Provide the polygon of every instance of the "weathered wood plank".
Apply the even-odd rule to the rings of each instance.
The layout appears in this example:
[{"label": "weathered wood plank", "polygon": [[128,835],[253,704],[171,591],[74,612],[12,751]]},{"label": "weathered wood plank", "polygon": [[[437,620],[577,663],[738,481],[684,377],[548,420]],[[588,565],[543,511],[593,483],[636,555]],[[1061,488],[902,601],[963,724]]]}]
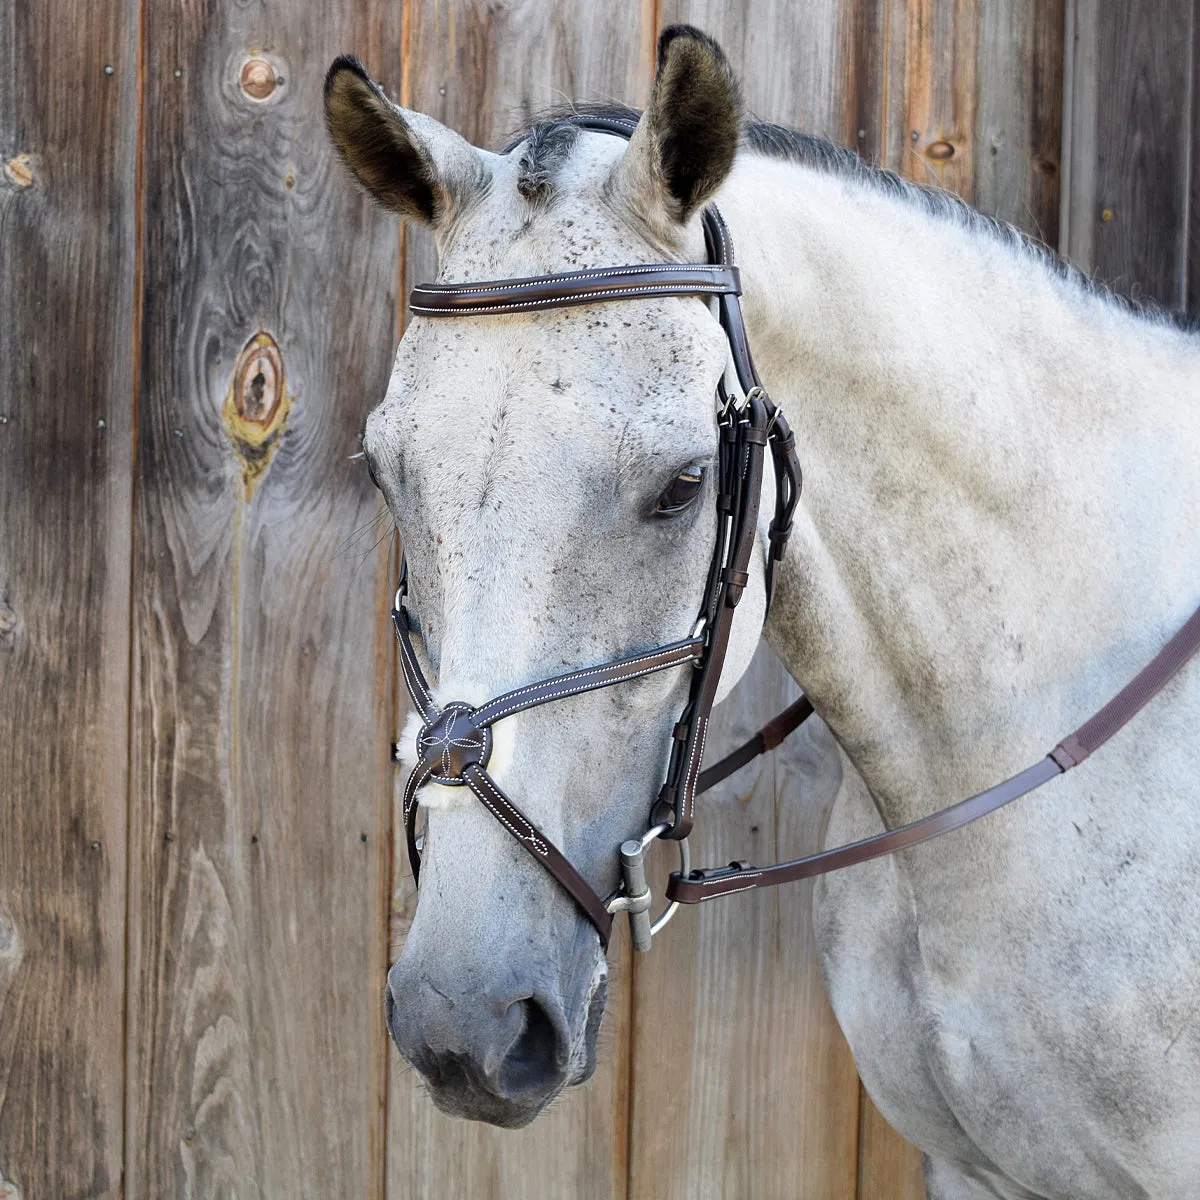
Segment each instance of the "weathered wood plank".
[{"label": "weathered wood plank", "polygon": [[1053,246],[1057,243],[1062,94],[1063,0],[1014,0],[983,6],[948,0],[851,0],[845,8],[847,101],[843,140],[858,147],[864,155],[916,181],[950,188],[984,211],[1010,221]]},{"label": "weathered wood plank", "polygon": [[1191,137],[1188,218],[1188,248],[1186,309],[1193,317],[1200,316],[1200,3],[1193,8],[1190,88],[1191,94],[1190,133]]},{"label": "weathered wood plank", "polygon": [[842,112],[846,83],[840,70],[842,59],[839,40],[842,35],[839,0],[803,0],[803,4],[783,0],[661,0],[658,29],[679,22],[695,25],[718,40],[741,79],[747,111],[764,119],[782,122],[813,134],[838,138],[843,125]]},{"label": "weathered wood plank", "polygon": [[[684,912],[650,955],[636,963],[631,1197],[850,1197],[855,1191],[858,1105],[858,1083],[848,1049],[830,1012],[813,945],[810,888],[801,886]],[[836,0],[754,6],[718,0],[666,0],[660,22],[688,21],[717,37],[742,80],[748,108],[757,115],[837,138],[843,130],[842,26]],[[693,855],[701,863],[745,856],[767,860],[817,844],[822,815],[836,789],[837,759],[828,745],[823,756],[804,734],[779,757],[749,768],[701,802]],[[746,679],[719,712],[710,737],[712,758],[742,739],[797,695],[776,659],[763,647]],[[798,787],[804,789],[804,804],[794,803]]]},{"label": "weathered wood plank", "polygon": [[[648,2],[620,21],[607,9],[577,0],[552,4],[545,0],[520,0],[501,6],[477,0],[417,4],[411,11],[402,102],[444,122],[478,145],[497,150],[534,111],[567,101],[613,99],[641,105],[647,98],[653,58],[651,6]],[[628,1078],[630,979],[628,941],[623,929],[613,939],[608,1009],[601,1035],[600,1066],[590,1083],[570,1092],[529,1128],[515,1133],[451,1119],[440,1114],[392,1048],[389,1090],[389,1195],[399,1200],[466,1195],[483,1198],[537,1195],[603,1200],[626,1195],[628,1136]],[[403,854],[394,857],[393,959],[400,954],[416,898]],[[408,284],[435,276],[437,260],[431,239],[422,229],[405,230],[405,273]],[[397,815],[393,835],[403,842],[402,826]]]},{"label": "weathered wood plank", "polygon": [[1062,199],[1063,251],[1076,265],[1123,293],[1151,297],[1170,307],[1184,308],[1188,298],[1189,153],[1192,137],[1195,0],[1141,0],[1116,6],[1093,0],[1069,0],[1067,53],[1069,186]]},{"label": "weathered wood plank", "polygon": [[384,390],[394,329],[398,247],[395,225],[349,186],[323,134],[320,88],[324,68],[336,52],[353,47],[375,69],[399,58],[400,14],[382,0],[332,7],[301,2],[187,6],[145,0],[144,256],[142,397],[139,427],[133,719],[127,1195],[132,1196],[376,1196],[382,1191],[385,1034],[383,1020],[390,767],[386,552],[347,538],[374,515],[378,502],[360,465],[347,460],[370,402]]},{"label": "weathered wood plank", "polygon": [[897,1135],[885,1120],[863,1088],[861,1095],[859,1130],[859,1166],[857,1200],[926,1200],[922,1153]]},{"label": "weathered wood plank", "polygon": [[1012,223],[1054,248],[1058,243],[1063,84],[1062,80],[1064,0],[1009,0],[1005,3],[981,6],[977,50],[977,98],[974,145],[974,203],[983,210]]},{"label": "weathered wood plank", "polygon": [[[682,911],[650,955],[636,962],[631,1197],[807,1197],[826,1200],[855,1196],[859,1087],[851,1056],[828,1005],[816,956],[811,917],[811,886],[802,884]],[[840,780],[840,765],[827,730],[817,721],[798,734],[771,759],[762,759],[704,797],[693,839],[693,861],[715,864],[739,857],[771,862],[815,846]],[[775,657],[764,645],[734,695],[716,712],[710,736],[713,760],[754,731],[799,693]],[[668,855],[661,855],[656,888],[662,885]]]},{"label": "weathered wood plank", "polygon": [[0,4],[0,482],[0,693],[5,731],[0,735],[0,1194],[26,1197],[117,1197],[121,1189],[130,537],[130,430],[134,398],[133,374],[137,112],[137,3],[18,3]]}]

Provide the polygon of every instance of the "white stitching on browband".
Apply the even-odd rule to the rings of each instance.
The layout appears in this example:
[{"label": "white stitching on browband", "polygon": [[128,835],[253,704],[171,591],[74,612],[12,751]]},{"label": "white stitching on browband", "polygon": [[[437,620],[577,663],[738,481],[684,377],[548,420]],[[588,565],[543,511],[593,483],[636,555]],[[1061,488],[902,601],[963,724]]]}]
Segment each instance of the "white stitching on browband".
[{"label": "white stitching on browband", "polygon": [[524,824],[529,831],[527,835],[522,833],[506,821],[502,814],[484,800],[485,805],[493,814],[518,840],[530,843],[542,856],[548,856],[548,848],[545,842],[538,838],[532,826],[503,796],[481,768],[477,777],[473,775],[467,778],[468,785],[475,791],[474,783],[484,787],[491,793],[496,804],[501,805],[517,820]]},{"label": "white stitching on browband", "polygon": [[466,315],[491,314],[507,310],[540,307],[562,307],[575,300],[594,300],[598,302],[608,299],[623,296],[693,294],[726,294],[729,290],[717,284],[690,286],[685,294],[672,290],[676,285],[668,284],[616,289],[598,293],[580,292],[537,300],[498,305],[481,305],[476,307],[460,309],[447,309],[410,303],[410,310],[415,313],[435,313],[443,315]]},{"label": "white stitching on browband", "polygon": [[541,286],[550,282],[558,283],[573,280],[598,279],[615,276],[633,275],[664,271],[684,272],[697,270],[730,271],[729,266],[722,264],[705,264],[685,263],[605,268],[588,271],[541,276],[521,281],[496,280],[473,284],[448,284],[432,283],[417,285],[414,290],[447,295],[463,295],[494,290],[513,291]]},{"label": "white stitching on browband", "polygon": [[[591,675],[600,674],[618,667],[622,669],[663,655],[665,651],[661,649],[623,661],[619,664],[609,663],[565,675],[559,678],[558,683],[584,679]],[[664,657],[662,663],[641,671],[614,679],[613,683],[623,682],[651,673],[657,669],[665,669],[696,657],[695,653],[683,654],[685,649],[704,645],[699,641],[689,641],[672,653],[671,657]],[[545,686],[548,680],[516,690],[506,698],[506,704],[495,714],[487,717],[485,724],[490,725],[506,716],[512,710],[509,706],[521,696]],[[547,696],[547,702],[572,695],[588,688],[578,688],[559,691],[556,686],[554,696]],[[486,712],[490,705],[484,704],[475,714]],[[672,657],[676,652],[679,658]]]}]

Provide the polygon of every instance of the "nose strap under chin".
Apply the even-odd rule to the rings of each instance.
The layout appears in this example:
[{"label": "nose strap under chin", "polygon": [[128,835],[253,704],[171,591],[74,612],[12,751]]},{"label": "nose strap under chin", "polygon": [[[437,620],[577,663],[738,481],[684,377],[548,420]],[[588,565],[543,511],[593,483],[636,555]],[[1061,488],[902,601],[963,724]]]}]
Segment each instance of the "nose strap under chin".
[{"label": "nose strap under chin", "polygon": [[468,787],[489,812],[522,847],[558,881],[597,930],[603,945],[607,948],[613,920],[602,899],[555,846],[506,795],[486,769],[491,750],[491,726],[501,719],[546,703],[631,680],[703,658],[706,644],[704,637],[692,637],[651,650],[514,689],[476,708],[459,701],[438,706],[414,652],[407,611],[399,594],[392,613],[407,690],[425,723],[417,737],[418,760],[407,781],[403,802],[403,818],[414,881],[419,881],[420,853],[416,835],[416,814],[419,790],[428,783]]}]

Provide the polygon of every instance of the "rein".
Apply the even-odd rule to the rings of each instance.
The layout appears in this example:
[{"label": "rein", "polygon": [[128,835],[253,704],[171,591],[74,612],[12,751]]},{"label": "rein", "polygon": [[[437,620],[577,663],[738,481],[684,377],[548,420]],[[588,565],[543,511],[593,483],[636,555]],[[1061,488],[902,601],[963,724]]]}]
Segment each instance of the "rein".
[{"label": "rein", "polygon": [[[613,912],[629,913],[633,948],[644,951],[681,904],[694,904],[727,895],[815,876],[914,846],[985,816],[1082,762],[1143,708],[1200,648],[1200,608],[1145,669],[1105,707],[1037,763],[998,785],[908,825],[793,861],[760,868],[743,861],[691,871],[686,839],[693,825],[695,797],[778,744],[813,714],[812,704],[803,696],[736,750],[703,772],[701,768],[708,725],[738,603],[747,584],[758,518],[765,452],[771,450],[775,477],[775,511],[769,529],[765,588],[769,613],[776,564],[784,555],[803,480],[792,434],[782,414],[766,394],[751,357],[739,301],[740,281],[727,228],[717,209],[709,205],[702,214],[709,263],[665,263],[597,268],[534,277],[456,284],[424,283],[411,290],[411,312],[426,317],[481,316],[658,296],[695,296],[714,299],[729,345],[736,391],[718,383],[718,534],[699,615],[690,635],[680,641],[521,687],[476,707],[457,701],[438,706],[418,662],[406,607],[407,567],[403,563],[393,613],[405,683],[424,724],[417,738],[417,760],[405,788],[403,811],[410,863],[419,882],[422,841],[415,830],[419,791],[427,782],[468,787],[489,812],[566,890],[608,947]],[[620,845],[622,886],[603,900],[547,837],[520,810],[487,772],[494,722],[529,708],[691,663],[693,669],[688,701],[674,729],[666,779],[652,808],[648,833]],[[651,895],[645,878],[644,853],[659,838],[680,842],[681,869],[671,874],[665,891],[671,905],[657,921],[650,921]],[[616,119],[577,117],[572,122],[585,129],[630,137],[636,125]]]}]

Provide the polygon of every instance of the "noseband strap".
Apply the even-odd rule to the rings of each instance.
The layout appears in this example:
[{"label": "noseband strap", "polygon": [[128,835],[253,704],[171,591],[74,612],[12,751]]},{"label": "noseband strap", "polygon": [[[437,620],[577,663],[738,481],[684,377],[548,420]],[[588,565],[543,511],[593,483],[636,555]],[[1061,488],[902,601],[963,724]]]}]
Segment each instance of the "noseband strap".
[{"label": "noseband strap", "polygon": [[420,882],[420,849],[416,833],[417,794],[428,782],[468,787],[504,828],[562,885],[598,931],[602,942],[607,947],[612,919],[603,901],[543,832],[515,805],[486,770],[491,748],[490,728],[497,722],[532,707],[633,680],[703,658],[706,647],[704,637],[692,637],[618,660],[564,674],[507,692],[476,708],[457,701],[440,706],[435,701],[415,651],[409,614],[404,604],[406,583],[403,575],[392,614],[404,676],[414,703],[425,723],[417,739],[419,759],[410,774],[403,799],[403,817],[414,880]]}]

